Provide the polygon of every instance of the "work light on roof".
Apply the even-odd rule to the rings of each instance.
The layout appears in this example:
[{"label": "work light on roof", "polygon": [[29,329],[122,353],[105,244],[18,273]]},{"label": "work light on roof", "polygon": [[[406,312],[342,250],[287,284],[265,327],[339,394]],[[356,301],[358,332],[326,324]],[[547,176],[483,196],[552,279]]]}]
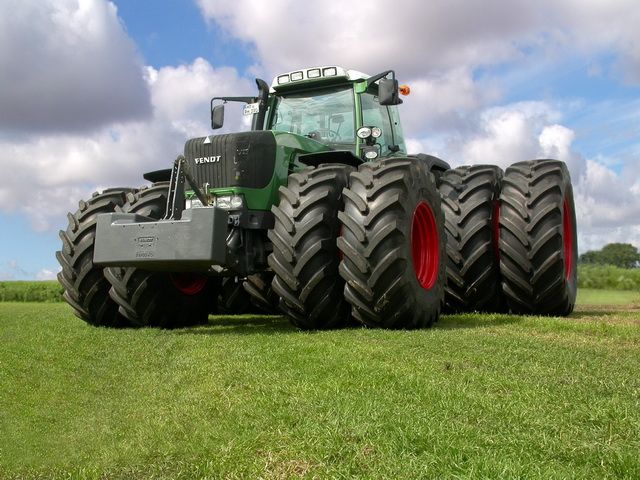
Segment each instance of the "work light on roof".
[{"label": "work light on roof", "polygon": [[337,76],[337,69],[338,68],[334,67],[323,68],[323,75],[326,76]]},{"label": "work light on roof", "polygon": [[277,80],[278,84],[284,84],[289,83],[290,79],[288,74],[284,74],[286,75],[281,75],[277,77]]},{"label": "work light on roof", "polygon": [[291,81],[298,81],[303,79],[303,73],[302,71],[298,71],[290,74],[290,77]]},{"label": "work light on roof", "polygon": [[307,72],[307,77],[310,78],[319,78],[321,75],[321,70],[318,68],[314,69],[309,69]]}]

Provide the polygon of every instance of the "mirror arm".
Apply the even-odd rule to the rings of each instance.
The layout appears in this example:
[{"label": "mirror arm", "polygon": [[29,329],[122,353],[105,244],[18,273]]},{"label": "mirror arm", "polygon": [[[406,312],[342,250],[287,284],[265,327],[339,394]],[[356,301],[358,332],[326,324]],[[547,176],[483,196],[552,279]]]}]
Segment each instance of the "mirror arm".
[{"label": "mirror arm", "polygon": [[222,100],[223,102],[232,101],[248,103],[255,103],[258,99],[254,97],[213,97],[211,101],[212,104],[214,100]]},{"label": "mirror arm", "polygon": [[389,70],[382,72],[373,76],[368,78],[367,81],[367,88],[375,82],[385,77],[390,74],[392,75],[392,79],[395,79],[395,74],[394,70]]},{"label": "mirror arm", "polygon": [[257,100],[259,103],[259,110],[257,114],[254,119],[253,130],[263,130],[264,127],[265,117],[267,109],[269,93],[269,87],[267,83],[263,80],[259,78],[256,78],[256,82],[258,89],[258,95]]}]

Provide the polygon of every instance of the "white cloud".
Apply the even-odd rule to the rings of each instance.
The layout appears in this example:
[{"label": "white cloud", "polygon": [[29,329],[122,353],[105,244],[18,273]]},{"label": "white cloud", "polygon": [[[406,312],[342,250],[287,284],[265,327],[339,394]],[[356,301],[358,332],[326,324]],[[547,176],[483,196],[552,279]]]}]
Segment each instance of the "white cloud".
[{"label": "white cloud", "polygon": [[[3,161],[4,173],[0,180],[0,211],[19,212],[28,217],[34,229],[42,231],[54,227],[63,228],[66,212],[75,210],[78,201],[98,189],[116,186],[137,186],[145,183],[141,173],[169,167],[174,158],[181,152],[186,139],[210,134],[209,117],[209,99],[214,95],[240,91],[246,94],[254,94],[255,88],[248,80],[241,78],[233,68],[215,69],[203,59],[196,59],[192,64],[175,67],[165,67],[158,70],[149,68],[146,76],[153,106],[153,116],[147,121],[116,123],[85,135],[71,133],[40,136],[10,141],[0,139],[0,157]],[[243,128],[241,115],[232,109],[228,112],[225,130],[236,131]],[[25,184],[30,187],[25,195]],[[32,159],[27,164],[25,158]]]},{"label": "white cloud", "polygon": [[510,2],[490,1],[479,3],[458,2],[458,9],[454,2],[409,2],[396,9],[381,1],[370,1],[365,3],[313,0],[303,3],[292,0],[273,1],[267,9],[257,0],[229,2],[222,0],[198,0],[204,17],[216,22],[234,36],[255,45],[257,57],[268,67],[279,71],[314,64],[331,64],[337,61],[351,67],[372,73],[393,66],[409,77],[455,68],[464,65],[477,65],[502,61],[519,55],[516,44],[502,41],[505,36],[518,36],[523,30],[525,38],[536,32],[526,27],[531,23],[532,8],[523,0]]},{"label": "white cloud", "polygon": [[55,280],[56,278],[57,272],[47,269],[41,269],[40,271],[36,273],[35,278],[35,279],[40,281],[51,280]]},{"label": "white cloud", "polygon": [[532,50],[543,51],[544,55],[558,55],[565,51],[583,52],[612,51],[621,57],[629,81],[640,81],[640,41],[637,35],[637,26],[640,22],[640,7],[636,0],[619,0],[608,2],[585,2],[581,0],[541,0],[533,3],[527,0],[469,2],[464,0],[423,2],[418,0],[405,2],[396,8],[381,0],[372,0],[365,3],[318,0],[299,2],[292,0],[275,0],[266,8],[257,0],[198,0],[203,15],[236,37],[255,46],[257,59],[273,73],[314,64],[331,64],[336,62],[371,73],[394,66],[406,78],[415,78],[439,72],[490,65],[526,58]]},{"label": "white cloud", "polygon": [[118,18],[115,6],[103,0],[4,0],[0,20],[0,109],[0,129],[14,133],[29,132],[87,130],[116,121],[145,118],[151,114],[148,88],[143,78],[143,69],[134,44],[126,34]]},{"label": "white cloud", "polygon": [[17,261],[13,259],[0,264],[0,280],[17,280],[22,279],[31,278],[31,274],[24,269]]},{"label": "white cloud", "polygon": [[622,232],[631,232],[640,231],[640,191],[634,187],[639,178],[638,174],[640,169],[636,165],[623,169],[620,173],[616,173],[608,167],[594,160],[587,160],[585,172],[578,182],[575,190],[578,221],[585,231],[594,232],[599,232],[605,236],[614,235],[619,239]]},{"label": "white cloud", "polygon": [[[445,160],[453,164],[473,164],[484,163],[497,164],[504,168],[515,162],[543,157],[550,153],[564,154],[566,158],[559,158],[566,161],[572,154],[569,149],[572,138],[565,138],[572,131],[555,123],[561,119],[560,113],[550,105],[544,102],[519,102],[498,107],[487,108],[469,122],[469,128],[467,132],[450,131],[449,136],[441,135],[436,142]],[[429,140],[420,140],[422,146],[429,145]]]},{"label": "white cloud", "polygon": [[56,270],[45,268],[43,268],[37,272],[30,271],[24,268],[19,261],[13,259],[0,263],[0,281],[29,280],[55,280],[60,267]]},{"label": "white cloud", "polygon": [[405,98],[401,110],[405,134],[411,136],[426,132],[449,132],[453,130],[460,132],[466,132],[473,128],[475,119],[472,113],[479,110],[496,101],[500,96],[500,90],[494,85],[474,82],[472,70],[464,68],[455,68],[441,74],[434,74],[406,81],[411,89],[411,94]]},{"label": "white cloud", "polygon": [[559,110],[544,102],[521,102],[489,108],[479,114],[475,133],[464,138],[454,132],[449,137],[439,135],[434,138],[407,139],[408,150],[415,153],[419,151],[433,152],[448,161],[453,165],[487,163],[499,165],[505,169],[513,162],[538,158],[555,158],[565,161],[569,167],[574,188],[580,251],[601,247],[608,242],[629,242],[640,246],[640,164],[631,162],[618,173],[607,164],[606,159],[586,159],[574,149],[575,131],[561,124],[562,118]]},{"label": "white cloud", "polygon": [[[636,31],[640,20],[640,4],[635,0],[588,2],[577,0],[513,0],[409,2],[391,10],[385,1],[356,2],[273,0],[266,9],[258,0],[197,0],[204,16],[253,48],[256,63],[251,70],[268,76],[305,65],[335,63],[371,73],[395,67],[401,82],[408,82],[413,90],[401,109],[409,151],[437,154],[455,165],[466,163],[495,163],[505,167],[516,161],[542,157],[557,157],[569,163],[576,191],[582,245],[596,245],[605,235],[638,239],[640,168],[614,160],[608,163],[596,156],[587,161],[576,150],[576,137],[635,135],[637,128],[622,132],[616,123],[608,132],[579,130],[559,113],[566,108],[552,99],[498,105],[509,82],[499,73],[504,65],[526,77],[541,63],[548,69],[562,68],[564,58],[587,57],[590,72],[607,77],[609,65],[598,63],[597,55],[614,55],[626,81],[640,83],[640,41]],[[119,19],[114,5],[104,0],[3,0],[12,15],[0,15],[0,156],[4,173],[0,179],[0,210],[25,214],[38,231],[65,223],[64,213],[97,188],[139,185],[144,171],[168,167],[186,138],[209,134],[209,100],[212,95],[252,95],[256,88],[233,68],[214,67],[205,60],[156,69],[143,66]],[[234,131],[246,126],[230,103],[225,131]],[[637,107],[624,111],[637,117]]]}]

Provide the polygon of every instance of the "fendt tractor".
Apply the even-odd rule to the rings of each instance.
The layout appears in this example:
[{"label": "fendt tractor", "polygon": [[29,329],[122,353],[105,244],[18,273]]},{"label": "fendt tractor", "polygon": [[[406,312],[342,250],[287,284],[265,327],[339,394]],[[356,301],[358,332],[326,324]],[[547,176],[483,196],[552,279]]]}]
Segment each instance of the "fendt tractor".
[{"label": "fendt tractor", "polygon": [[372,76],[330,65],[299,70],[277,76],[270,86],[258,78],[256,97],[214,97],[211,101],[211,127],[222,128],[226,102],[242,102],[244,113],[252,118],[251,131],[191,138],[170,167],[142,175],[150,184],[139,188],[110,188],[80,202],[65,231],[61,231],[62,249],[56,254],[62,268],[58,278],[64,288],[64,297],[78,317],[93,325],[135,327],[175,327],[206,322],[210,313],[282,312],[301,329],[334,328],[355,322],[371,327],[414,328],[430,326],[442,312],[476,311],[565,316],[573,310],[576,293],[576,226],[572,188],[566,164],[550,159],[516,162],[504,171],[490,164],[451,168],[445,161],[427,154],[408,155],[397,109],[409,87],[399,85],[392,70]]}]

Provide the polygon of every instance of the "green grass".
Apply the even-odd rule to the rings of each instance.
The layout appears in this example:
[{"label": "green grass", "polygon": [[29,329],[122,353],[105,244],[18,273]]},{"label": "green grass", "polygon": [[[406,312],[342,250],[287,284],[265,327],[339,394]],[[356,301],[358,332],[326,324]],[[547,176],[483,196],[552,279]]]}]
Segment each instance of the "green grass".
[{"label": "green grass", "polygon": [[444,316],[435,328],[414,332],[355,329],[310,333],[297,332],[281,317],[212,317],[208,326],[178,330],[111,330],[87,327],[63,304],[3,303],[0,313],[0,478],[298,478],[640,478],[640,313],[627,305],[616,308],[593,306],[593,292],[580,293],[584,304],[568,319],[489,315]]}]

